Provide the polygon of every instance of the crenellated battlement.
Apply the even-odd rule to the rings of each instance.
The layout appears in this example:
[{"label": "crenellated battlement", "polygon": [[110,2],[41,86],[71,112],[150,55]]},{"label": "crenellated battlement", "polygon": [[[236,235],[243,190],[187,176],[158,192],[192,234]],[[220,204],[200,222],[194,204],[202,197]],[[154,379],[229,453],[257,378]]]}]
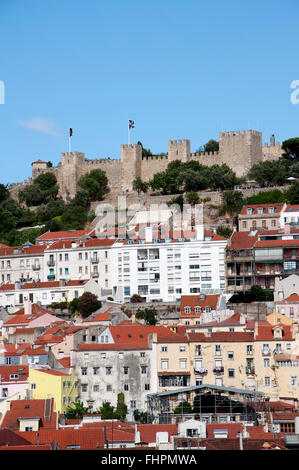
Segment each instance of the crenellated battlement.
[{"label": "crenellated battlement", "polygon": [[119,159],[108,159],[103,158],[105,159],[96,160],[84,161],[84,165],[89,166],[109,165],[121,165],[121,160]]},{"label": "crenellated battlement", "polygon": [[217,157],[221,154],[220,153],[219,151],[211,151],[209,152],[198,152],[192,153],[191,152],[190,157]]},{"label": "crenellated battlement", "polygon": [[121,158],[105,158],[90,160],[86,160],[84,153],[75,151],[61,153],[61,162],[55,167],[48,167],[47,163],[41,160],[32,163],[32,177],[11,187],[16,194],[18,189],[32,183],[35,177],[41,173],[52,172],[56,175],[60,191],[60,195],[67,200],[74,197],[79,187],[78,182],[81,176],[93,169],[101,169],[106,172],[110,192],[115,194],[132,191],[133,181],[139,177],[144,181],[150,181],[156,173],[166,170],[169,163],[178,160],[184,162],[195,160],[204,165],[208,166],[225,164],[233,170],[238,177],[246,175],[253,165],[260,162],[270,160],[277,160],[282,154],[280,143],[275,141],[275,137],[272,133],[270,144],[262,144],[262,133],[251,129],[245,130],[219,132],[219,151],[190,153],[190,139],[168,140],[168,154],[142,156],[142,144],[121,144]]},{"label": "crenellated battlement", "polygon": [[219,139],[225,137],[233,137],[238,135],[239,136],[256,136],[261,137],[262,135],[263,134],[259,131],[257,131],[249,129],[249,130],[241,130],[232,131],[228,132],[228,131],[219,133]]}]

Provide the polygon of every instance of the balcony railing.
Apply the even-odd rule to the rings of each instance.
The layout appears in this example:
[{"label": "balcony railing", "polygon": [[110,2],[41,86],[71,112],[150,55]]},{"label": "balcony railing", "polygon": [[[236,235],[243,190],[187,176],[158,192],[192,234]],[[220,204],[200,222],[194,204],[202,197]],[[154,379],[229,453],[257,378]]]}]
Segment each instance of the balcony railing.
[{"label": "balcony railing", "polygon": [[197,374],[206,374],[208,371],[208,369],[206,368],[194,368],[194,373]]},{"label": "balcony railing", "polygon": [[271,350],[267,348],[266,348],[262,350],[262,355],[265,356],[270,356],[271,354]]},{"label": "balcony railing", "polygon": [[48,275],[47,278],[49,280],[55,280],[55,275]]},{"label": "balcony railing", "polygon": [[55,266],[55,261],[53,260],[49,260],[47,263],[48,266]]},{"label": "balcony railing", "polygon": [[217,367],[216,366],[213,370],[213,371],[215,374],[219,374],[224,373],[224,368],[223,366],[219,367],[221,366]]},{"label": "balcony railing", "polygon": [[33,270],[36,271],[41,269],[41,268],[40,264],[33,264],[32,267]]},{"label": "balcony railing", "polygon": [[93,272],[92,275],[93,278],[98,278],[99,277],[99,273],[97,272]]},{"label": "balcony railing", "polygon": [[247,365],[246,370],[246,374],[255,374],[255,368],[253,366],[249,366],[249,368]]},{"label": "balcony railing", "polygon": [[91,263],[94,264],[98,263],[99,262],[99,258],[95,257],[92,257],[91,259]]}]

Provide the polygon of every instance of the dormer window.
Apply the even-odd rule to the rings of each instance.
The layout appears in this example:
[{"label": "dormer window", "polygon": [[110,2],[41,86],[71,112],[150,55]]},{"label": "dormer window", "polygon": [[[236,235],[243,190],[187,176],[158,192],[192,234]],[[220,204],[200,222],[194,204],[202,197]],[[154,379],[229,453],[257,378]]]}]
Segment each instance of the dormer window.
[{"label": "dormer window", "polygon": [[269,213],[274,213],[275,212],[275,208],[273,207],[269,207]]},{"label": "dormer window", "polygon": [[274,337],[277,338],[281,338],[282,336],[282,330],[279,328],[278,328],[274,330]]},{"label": "dormer window", "polygon": [[260,207],[258,209],[258,213],[261,214],[265,213],[264,212],[264,208]]},{"label": "dormer window", "polygon": [[205,309],[205,312],[209,313],[209,311],[210,313],[212,309],[211,308],[211,307],[207,306]]},{"label": "dormer window", "polygon": [[196,306],[195,309],[195,313],[200,313],[201,311],[201,307],[200,306]]},{"label": "dormer window", "polygon": [[185,313],[187,314],[191,313],[191,307],[190,306],[186,306],[184,309]]},{"label": "dormer window", "polygon": [[251,208],[247,208],[247,214],[251,215],[253,213],[253,209]]}]

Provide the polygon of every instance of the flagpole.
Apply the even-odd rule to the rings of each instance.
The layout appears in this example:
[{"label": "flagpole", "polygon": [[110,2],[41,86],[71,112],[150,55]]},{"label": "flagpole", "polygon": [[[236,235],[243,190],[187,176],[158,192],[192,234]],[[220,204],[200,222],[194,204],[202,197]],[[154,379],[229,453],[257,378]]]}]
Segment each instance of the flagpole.
[{"label": "flagpole", "polygon": [[130,145],[130,125],[128,121],[128,145]]}]

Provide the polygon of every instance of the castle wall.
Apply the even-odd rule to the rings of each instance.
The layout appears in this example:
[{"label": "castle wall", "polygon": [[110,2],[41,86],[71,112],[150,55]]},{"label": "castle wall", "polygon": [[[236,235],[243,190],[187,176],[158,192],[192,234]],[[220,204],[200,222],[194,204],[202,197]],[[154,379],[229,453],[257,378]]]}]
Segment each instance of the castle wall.
[{"label": "castle wall", "polygon": [[271,145],[269,146],[266,142],[264,145],[262,149],[262,160],[265,161],[273,160],[277,160],[281,157],[283,152],[282,151],[281,146],[279,142],[278,141],[275,145]]},{"label": "castle wall", "polygon": [[[61,162],[57,167],[47,167],[47,163],[40,160],[32,163],[32,176],[34,180],[40,173],[51,172],[55,174],[59,185],[59,195],[66,201],[74,197],[79,188],[78,181],[82,175],[89,172],[93,169],[100,169],[106,172],[111,197],[123,192],[132,192],[132,184],[135,178],[139,177],[144,181],[149,181],[157,173],[166,170],[169,163],[176,160],[184,162],[195,160],[206,166],[227,164],[239,177],[246,175],[251,167],[256,163],[268,160],[277,160],[281,155],[281,148],[279,143],[270,145],[266,144],[262,146],[262,133],[252,130],[219,133],[219,151],[194,154],[190,154],[190,140],[168,140],[168,157],[154,156],[142,159],[142,145],[121,145],[121,159],[111,160],[107,159],[86,161],[82,152],[62,153]],[[22,184],[12,186],[12,192],[15,198],[18,190],[23,188]]]},{"label": "castle wall", "polygon": [[155,173],[161,172],[166,170],[169,162],[168,158],[164,157],[162,157],[164,158],[152,156],[154,157],[150,157],[142,159],[141,164],[141,177],[142,181],[146,181],[146,182],[150,181],[153,177]]}]

